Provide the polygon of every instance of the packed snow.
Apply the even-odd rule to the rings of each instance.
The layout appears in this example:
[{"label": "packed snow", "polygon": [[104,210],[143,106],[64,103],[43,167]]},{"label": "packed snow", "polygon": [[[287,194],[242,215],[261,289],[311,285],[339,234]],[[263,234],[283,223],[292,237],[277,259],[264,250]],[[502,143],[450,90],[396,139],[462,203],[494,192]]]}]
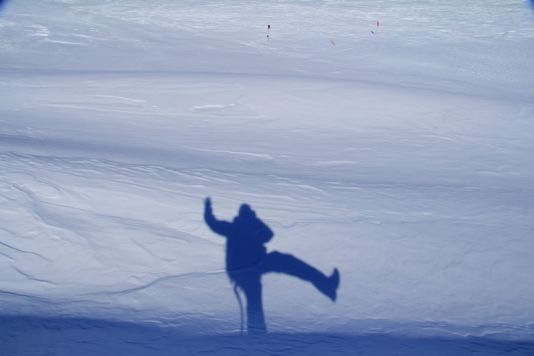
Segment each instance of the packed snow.
[{"label": "packed snow", "polygon": [[[502,355],[532,355],[534,351],[534,64],[534,14],[527,1],[500,0],[474,1],[295,0],[263,1],[19,0],[2,6],[0,21],[0,355],[56,355],[249,354]],[[231,221],[242,203],[248,203],[275,234],[267,249],[291,253],[329,275],[337,267],[342,275],[336,304],[302,281],[275,273],[263,277],[264,308],[270,334],[258,339],[240,336],[240,310],[224,268],[224,240],[208,229],[203,218],[203,199],[210,196],[216,217]]]}]

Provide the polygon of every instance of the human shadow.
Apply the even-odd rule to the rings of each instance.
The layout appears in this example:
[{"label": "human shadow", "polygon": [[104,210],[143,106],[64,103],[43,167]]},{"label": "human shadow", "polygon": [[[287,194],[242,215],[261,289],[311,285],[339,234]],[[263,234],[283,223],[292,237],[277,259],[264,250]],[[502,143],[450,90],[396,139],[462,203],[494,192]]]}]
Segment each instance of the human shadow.
[{"label": "human shadow", "polygon": [[272,230],[256,216],[256,214],[248,204],[241,204],[238,215],[231,222],[219,220],[214,216],[210,198],[206,198],[205,202],[204,217],[206,223],[212,231],[226,238],[226,270],[239,300],[238,290],[242,291],[246,298],[247,332],[251,334],[261,334],[267,332],[262,299],[262,286],[261,279],[262,275],[270,272],[287,274],[311,283],[317,290],[335,302],[340,281],[339,270],[335,269],[331,276],[327,276],[317,269],[292,255],[276,251],[268,252],[265,246],[274,236]]}]

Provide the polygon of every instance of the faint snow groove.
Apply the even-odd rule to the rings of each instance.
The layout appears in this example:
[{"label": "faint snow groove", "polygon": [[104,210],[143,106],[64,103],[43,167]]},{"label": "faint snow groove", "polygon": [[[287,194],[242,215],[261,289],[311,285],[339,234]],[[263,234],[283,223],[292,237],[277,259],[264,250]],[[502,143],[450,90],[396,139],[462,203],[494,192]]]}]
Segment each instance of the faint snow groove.
[{"label": "faint snow groove", "polygon": [[145,290],[154,286],[160,283],[170,280],[174,280],[192,277],[196,276],[217,275],[223,274],[226,272],[223,270],[217,270],[219,271],[198,272],[194,272],[175,275],[169,275],[157,278],[149,283],[136,287],[121,290],[113,291],[107,291],[88,293],[84,294],[87,296],[114,295],[122,295],[129,294]]},{"label": "faint snow groove", "polygon": [[66,230],[80,237],[84,241],[88,243],[92,243],[92,240],[88,238],[78,231],[80,230],[71,228],[64,223],[62,224],[56,221],[54,214],[51,214],[50,211],[43,207],[44,204],[55,205],[55,204],[46,202],[41,200],[30,190],[22,187],[18,185],[12,185],[17,189],[27,196],[30,200],[33,205],[33,209],[32,212],[34,217],[44,225],[51,226],[62,230]]},{"label": "faint snow groove", "polygon": [[[301,226],[307,226],[319,224],[328,225],[349,225],[361,223],[369,223],[376,220],[372,217],[366,216],[367,217],[355,218],[349,218],[341,220],[339,219],[319,219],[295,221],[295,222],[286,224],[278,221],[273,221],[269,220],[269,224],[276,227],[286,229],[290,229]],[[387,225],[419,224],[430,224],[449,222],[459,225],[474,226],[492,227],[501,228],[509,228],[509,225],[499,224],[495,223],[495,224],[482,223],[473,221],[465,221],[459,220],[453,217],[445,216],[439,216],[433,215],[433,220],[384,220],[380,221],[380,224]],[[516,225],[515,228],[528,231],[533,230],[528,226],[520,226]]]},{"label": "faint snow groove", "polygon": [[[118,113],[132,115],[153,115],[153,113],[144,112],[140,112],[137,110],[123,110],[108,108],[97,107],[94,105],[85,105],[63,104],[47,104],[43,106],[49,108],[66,109],[81,110],[79,111],[88,110],[89,107],[93,111],[100,113]],[[166,113],[157,113],[158,116],[164,116]],[[165,115],[171,116],[171,112]]]},{"label": "faint snow groove", "polygon": [[[176,240],[181,240],[187,242],[192,242],[205,243],[209,245],[219,245],[214,242],[200,238],[186,232],[153,224],[143,220],[128,218],[121,216],[98,213],[87,209],[37,200],[37,202],[43,205],[48,205],[60,207],[85,213],[85,214],[102,219],[110,220],[119,225],[121,225],[136,229],[141,228],[155,235]],[[49,222],[54,226],[66,229],[63,225]]]},{"label": "faint snow groove", "polygon": [[[146,170],[151,168],[199,179],[199,177],[194,175],[195,172],[209,173],[209,176],[203,175],[204,180],[235,184],[240,182],[235,178],[242,178],[264,176],[264,172],[255,173],[222,169],[188,168],[178,168],[165,165],[143,164],[106,159],[71,156],[66,157],[56,156],[47,156],[31,154],[22,154],[14,152],[1,153],[0,156],[8,155],[22,160],[51,162],[56,165],[64,166],[65,164],[76,165],[82,164],[85,170],[89,161],[102,171],[102,167],[108,168],[113,167],[112,172],[133,172],[147,174]],[[336,185],[331,185],[331,177],[319,177],[311,175],[284,175],[269,173],[270,179],[285,182],[289,181],[294,184],[299,184],[321,190],[316,187],[330,182],[330,189],[343,189],[350,186],[356,186],[361,189],[370,188],[378,189],[391,188],[398,188],[437,189],[472,189],[473,186],[462,184],[442,184],[418,182],[382,181],[358,179],[335,181]],[[154,189],[138,183],[128,182],[121,180],[112,180],[116,182],[125,183],[150,189]],[[83,175],[70,170],[69,174],[80,177],[88,178],[87,174]],[[187,195],[186,192],[165,189],[160,190]],[[170,154],[174,157],[179,156],[181,152],[172,152],[162,151],[166,154]],[[307,184],[301,183],[304,177]],[[523,189],[529,193],[532,189]],[[231,177],[231,179],[225,179],[220,177]],[[88,150],[93,146],[89,145]]]},{"label": "faint snow groove", "polygon": [[217,153],[220,153],[239,156],[255,158],[260,158],[266,160],[274,160],[274,159],[271,155],[259,153],[255,153],[238,151],[218,150],[208,149],[197,149],[199,148],[193,150],[203,152]]},{"label": "faint snow groove", "polygon": [[92,95],[95,97],[106,98],[123,100],[124,101],[136,103],[144,103],[147,101],[142,99],[137,99],[128,97],[112,95]]},{"label": "faint snow groove", "polygon": [[341,220],[337,221],[330,219],[314,219],[316,220],[297,221],[290,223],[286,224],[276,221],[269,221],[269,224],[278,227],[278,228],[289,229],[295,228],[299,226],[307,226],[319,224],[339,225],[340,224],[352,224],[352,223],[364,221],[364,219],[351,221],[347,220]]},{"label": "faint snow groove", "polygon": [[4,256],[9,259],[9,260],[14,261],[14,258],[7,254],[0,251],[0,255]]},{"label": "faint snow groove", "polygon": [[[40,254],[35,252],[24,250],[17,248],[8,244],[4,242],[0,241],[0,245],[8,248],[21,253],[30,254],[38,257],[46,261],[51,262],[51,260]],[[6,231],[14,236],[17,236],[5,228],[0,227],[0,230],[2,230]]]},{"label": "faint snow groove", "polygon": [[85,237],[64,224],[57,223],[51,214],[47,209],[42,206],[46,205],[60,207],[81,212],[95,217],[102,218],[113,221],[119,225],[125,225],[134,228],[150,228],[146,230],[163,237],[181,240],[189,242],[193,241],[212,245],[216,243],[207,240],[198,238],[188,233],[170,228],[155,225],[143,220],[128,218],[114,215],[98,213],[87,209],[61,204],[48,202],[40,200],[34,193],[25,188],[15,185],[14,186],[15,188],[27,195],[34,205],[34,213],[37,214],[40,220],[47,225],[65,229],[75,233],[80,236]]},{"label": "faint snow groove", "polygon": [[155,259],[159,259],[160,257],[155,254],[146,247],[145,246],[144,244],[137,241],[136,239],[132,238],[129,240],[140,249],[150,256]]},{"label": "faint snow groove", "polygon": [[50,281],[37,278],[32,275],[28,273],[23,271],[17,267],[13,265],[12,266],[12,267],[14,270],[28,279],[33,281],[40,282],[53,285],[56,285],[56,283]]},{"label": "faint snow groove", "polygon": [[124,70],[78,69],[8,69],[0,69],[0,73],[4,77],[11,76],[30,75],[47,77],[52,76],[106,75],[110,77],[122,78],[125,74],[131,77],[158,77],[163,76],[166,78],[170,77],[195,78],[205,78],[212,81],[214,77],[228,79],[238,79],[242,78],[251,79],[260,79],[268,81],[279,80],[290,80],[295,79],[305,82],[309,82],[313,81],[331,83],[343,83],[355,85],[364,85],[372,88],[410,90],[415,93],[420,92],[429,92],[449,95],[452,97],[467,97],[504,101],[508,101],[513,100],[519,103],[529,103],[527,99],[517,98],[504,98],[501,96],[477,93],[459,93],[443,88],[438,88],[426,85],[421,85],[417,86],[412,83],[401,83],[373,81],[360,78],[341,78],[322,75],[283,74],[277,73],[239,72],[226,71],[222,72],[212,71],[204,71],[156,70]]},{"label": "faint snow groove", "polygon": [[25,298],[43,303],[52,305],[53,304],[58,304],[51,301],[42,297],[37,296],[28,294],[13,292],[12,291],[0,290],[0,294],[2,294],[12,296]]},{"label": "faint snow groove", "polygon": [[[154,186],[133,182],[131,180],[131,174],[134,173],[160,178],[162,174],[167,174],[171,173],[178,176],[190,179],[205,181],[211,181],[221,178],[207,177],[202,176],[201,170],[196,171],[190,168],[182,169],[161,165],[128,163],[114,160],[89,158],[85,157],[70,157],[48,156],[29,154],[22,154],[15,152],[8,152],[6,153],[0,153],[0,157],[8,157],[17,159],[32,165],[36,161],[41,161],[59,168],[65,167],[67,164],[70,168],[80,166],[82,172],[77,172],[71,169],[68,172],[70,175],[87,179],[95,178],[101,178],[104,172],[112,172],[119,177],[123,176],[129,178],[128,180],[108,177],[105,178],[114,182],[121,183],[150,190],[154,190]],[[166,192],[188,196],[194,196],[186,191],[169,189],[159,186],[158,191]],[[88,175],[88,166],[93,168],[92,175]],[[226,181],[228,182],[235,183],[235,181]],[[221,171],[217,173],[221,176]]]}]

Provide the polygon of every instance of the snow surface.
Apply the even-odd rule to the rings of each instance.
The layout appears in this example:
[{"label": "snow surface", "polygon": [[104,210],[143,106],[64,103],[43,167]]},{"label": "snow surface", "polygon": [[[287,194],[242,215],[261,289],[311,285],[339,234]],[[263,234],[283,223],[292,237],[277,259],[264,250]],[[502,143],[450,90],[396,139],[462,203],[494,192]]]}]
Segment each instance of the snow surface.
[{"label": "snow surface", "polygon": [[[498,0],[478,1],[296,1],[199,1],[19,0],[3,6],[0,27],[0,355],[46,355],[243,353],[423,355],[502,354],[525,355],[534,354],[534,86],[534,15],[527,2]],[[304,282],[281,275],[268,275],[263,279],[266,316],[271,336],[257,340],[239,338],[239,309],[224,270],[224,241],[208,230],[202,219],[202,200],[211,195],[217,216],[231,221],[241,203],[249,203],[276,234],[268,249],[291,253],[329,274],[335,266],[341,271],[341,285],[335,305]],[[272,25],[270,39],[266,37],[266,24]]]}]

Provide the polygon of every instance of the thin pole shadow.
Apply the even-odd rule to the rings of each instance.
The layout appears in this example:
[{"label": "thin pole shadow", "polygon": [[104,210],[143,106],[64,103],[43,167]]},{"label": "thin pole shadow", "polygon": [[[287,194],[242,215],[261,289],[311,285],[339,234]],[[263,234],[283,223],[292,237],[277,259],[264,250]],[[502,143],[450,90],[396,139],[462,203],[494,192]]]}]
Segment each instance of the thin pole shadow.
[{"label": "thin pole shadow", "polygon": [[286,274],[301,279],[310,283],[320,292],[335,302],[340,281],[339,271],[335,268],[331,276],[327,276],[317,269],[292,255],[283,253],[277,251],[267,252],[265,245],[271,240],[274,235],[271,229],[257,217],[255,211],[247,204],[241,204],[238,215],[231,222],[219,220],[214,216],[210,197],[205,199],[204,220],[212,231],[226,238],[226,270],[238,296],[237,289],[241,290],[246,298],[247,332],[251,334],[261,334],[267,331],[263,307],[261,278],[263,274],[274,272]]}]

